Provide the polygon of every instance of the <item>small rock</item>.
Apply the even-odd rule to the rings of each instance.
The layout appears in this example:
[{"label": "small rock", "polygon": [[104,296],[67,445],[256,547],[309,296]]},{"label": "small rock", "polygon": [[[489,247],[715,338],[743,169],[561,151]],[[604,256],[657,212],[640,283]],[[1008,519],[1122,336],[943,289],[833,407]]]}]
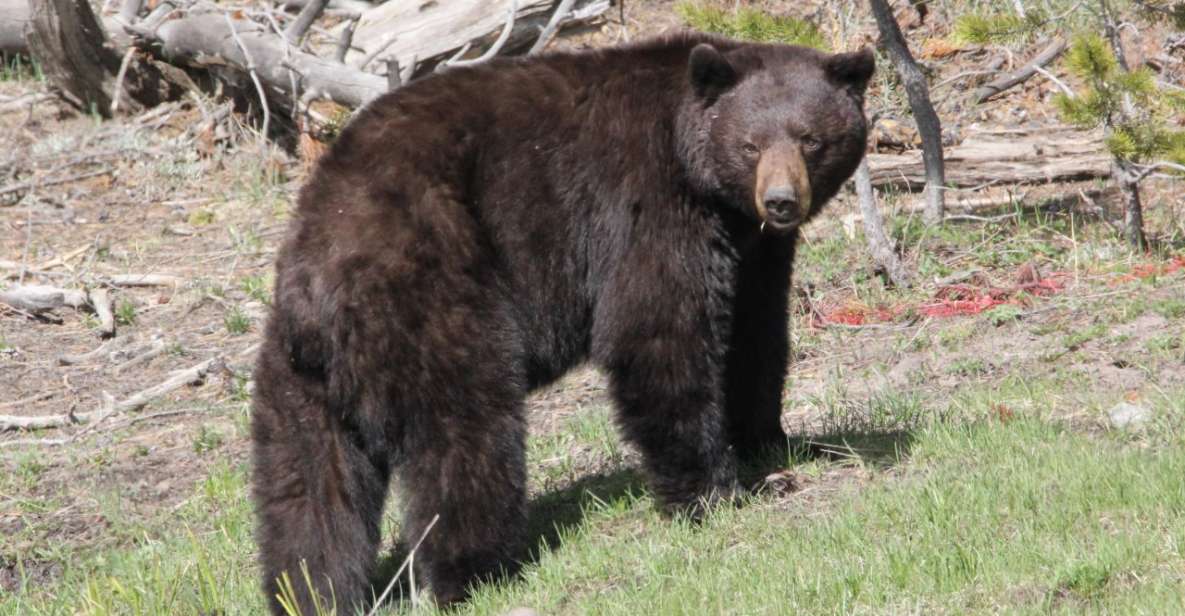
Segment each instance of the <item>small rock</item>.
[{"label": "small rock", "polygon": [[768,475],[760,482],[755,486],[754,491],[758,493],[771,493],[777,496],[786,496],[802,489],[801,481],[795,473],[788,469],[783,469]]},{"label": "small rock", "polygon": [[1116,429],[1132,429],[1141,427],[1149,421],[1152,415],[1151,411],[1146,408],[1125,402],[1116,405],[1108,411],[1108,416],[1112,427]]}]

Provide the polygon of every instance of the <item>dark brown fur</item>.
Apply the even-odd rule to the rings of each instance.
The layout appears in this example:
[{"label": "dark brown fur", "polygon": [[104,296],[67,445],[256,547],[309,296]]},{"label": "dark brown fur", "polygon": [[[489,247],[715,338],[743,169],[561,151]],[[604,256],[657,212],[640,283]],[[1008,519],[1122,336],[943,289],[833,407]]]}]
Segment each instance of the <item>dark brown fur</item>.
[{"label": "dark brown fur", "polygon": [[809,175],[810,216],[832,197],[862,157],[865,135],[861,96],[872,67],[868,53],[831,56],[795,47],[750,45],[700,36],[684,36],[617,49],[501,60],[424,79],[372,103],[346,128],[303,189],[290,235],[278,258],[275,305],[256,372],[257,390],[253,415],[254,483],[265,591],[273,597],[280,572],[288,571],[306,608],[310,600],[299,566],[306,561],[316,591],[345,607],[366,604],[379,536],[379,521],[390,477],[396,477],[402,496],[405,538],[414,542],[437,513],[441,517],[416,556],[420,572],[441,604],[465,598],[469,583],[516,567],[525,519],[524,395],[588,358],[608,372],[624,436],[641,449],[654,492],[671,509],[685,508],[734,490],[736,457],[784,439],[778,420],[787,359],[787,295],[798,225],[804,220],[761,230],[759,157],[796,147]]}]

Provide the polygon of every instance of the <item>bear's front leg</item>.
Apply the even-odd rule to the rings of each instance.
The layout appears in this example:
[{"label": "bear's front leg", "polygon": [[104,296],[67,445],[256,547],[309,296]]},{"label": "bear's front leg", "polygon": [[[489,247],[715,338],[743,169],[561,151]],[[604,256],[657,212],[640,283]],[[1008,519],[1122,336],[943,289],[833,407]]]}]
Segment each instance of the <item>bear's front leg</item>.
[{"label": "bear's front leg", "polygon": [[706,357],[693,358],[678,348],[680,344],[676,340],[652,339],[638,343],[638,348],[610,369],[611,390],[618,406],[618,421],[626,438],[641,450],[652,488],[664,507],[671,512],[686,512],[695,517],[702,515],[705,506],[722,499],[730,499],[736,493],[736,465],[725,435],[720,390],[711,375],[718,371],[706,366]]},{"label": "bear's front leg", "polygon": [[764,238],[742,261],[739,270],[725,378],[725,413],[730,442],[741,460],[755,460],[765,453],[786,447],[786,436],[781,426],[782,396],[785,384],[789,354],[789,289],[797,232],[788,236]]}]

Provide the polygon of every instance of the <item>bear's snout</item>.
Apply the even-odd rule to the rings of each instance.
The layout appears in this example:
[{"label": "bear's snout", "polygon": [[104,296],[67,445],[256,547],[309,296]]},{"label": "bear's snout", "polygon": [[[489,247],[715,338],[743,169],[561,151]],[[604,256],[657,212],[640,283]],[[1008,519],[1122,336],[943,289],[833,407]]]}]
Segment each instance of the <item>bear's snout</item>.
[{"label": "bear's snout", "polygon": [[811,188],[807,166],[799,146],[791,141],[783,141],[767,148],[760,157],[756,171],[755,210],[763,230],[768,229],[775,232],[790,232],[806,221],[811,205]]},{"label": "bear's snout", "polygon": [[792,227],[801,221],[803,212],[798,192],[793,186],[787,185],[769,187],[763,196],[764,205],[766,213],[766,222],[777,227]]}]

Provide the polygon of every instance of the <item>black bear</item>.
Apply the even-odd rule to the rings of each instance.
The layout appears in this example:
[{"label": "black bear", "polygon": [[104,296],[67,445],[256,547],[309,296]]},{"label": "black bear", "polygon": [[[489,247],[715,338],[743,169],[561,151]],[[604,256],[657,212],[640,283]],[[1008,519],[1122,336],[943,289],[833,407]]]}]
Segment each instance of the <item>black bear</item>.
[{"label": "black bear", "polygon": [[277,262],[275,301],[257,367],[253,422],[253,486],[265,590],[276,613],[277,578],[287,571],[306,614],[316,593],[348,609],[370,600],[381,513],[392,474],[401,492],[405,537],[414,542],[437,515],[439,519],[417,553],[417,571],[440,605],[464,599],[471,583],[516,568],[526,513],[524,396],[587,358],[607,373],[622,435],[640,450],[653,493],[671,510],[690,509],[734,491],[737,458],[785,440],[778,418],[788,356],[788,289],[798,227],[817,213],[854,171],[865,151],[864,91],[875,66],[871,52],[828,54],[796,46],[750,44],[694,33],[614,48],[500,60],[424,78],[376,100],[359,112],[321,161],[300,194],[296,216]]}]

